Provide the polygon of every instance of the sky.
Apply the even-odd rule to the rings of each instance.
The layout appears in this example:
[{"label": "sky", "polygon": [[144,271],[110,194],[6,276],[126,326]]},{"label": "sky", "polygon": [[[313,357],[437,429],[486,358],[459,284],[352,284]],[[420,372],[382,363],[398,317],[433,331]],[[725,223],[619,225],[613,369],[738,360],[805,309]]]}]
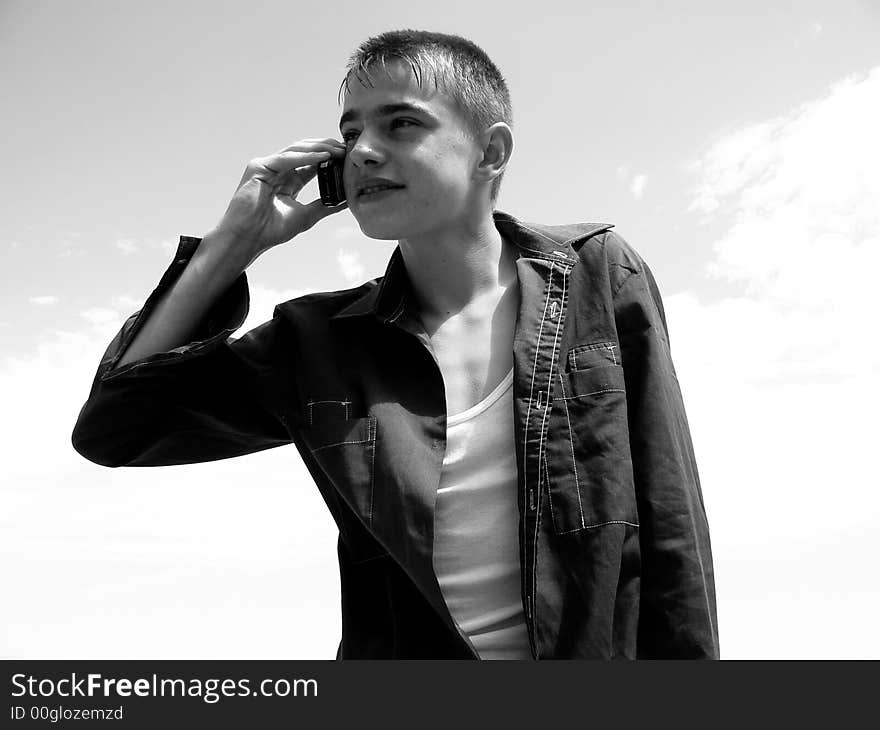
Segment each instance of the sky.
[{"label": "sky", "polygon": [[[880,253],[880,3],[857,0],[723,3],[547,2],[536,4],[292,2],[52,2],[0,1],[0,86],[3,96],[0,328],[0,437],[5,447],[0,479],[0,658],[334,658],[340,630],[336,527],[292,446],[220,463],[149,469],[104,469],[82,459],[70,447],[70,433],[102,352],[127,316],[138,309],[170,261],[180,235],[203,235],[219,221],[247,163],[307,137],[335,136],[340,112],[336,97],[347,57],[362,40],[385,29],[410,27],[458,33],[479,43],[505,74],[513,97],[515,148],[497,207],[523,220],[547,223],[607,221],[649,262],[664,296],[674,363],[686,403],[712,536],[723,658],[878,658],[880,594],[875,558],[880,531],[880,493],[873,452],[880,395],[875,292]],[[269,318],[275,303],[307,292],[351,287],[382,273],[394,244],[366,239],[346,212],[263,256],[248,270],[253,304],[243,331]],[[313,183],[301,197],[318,196]]]}]

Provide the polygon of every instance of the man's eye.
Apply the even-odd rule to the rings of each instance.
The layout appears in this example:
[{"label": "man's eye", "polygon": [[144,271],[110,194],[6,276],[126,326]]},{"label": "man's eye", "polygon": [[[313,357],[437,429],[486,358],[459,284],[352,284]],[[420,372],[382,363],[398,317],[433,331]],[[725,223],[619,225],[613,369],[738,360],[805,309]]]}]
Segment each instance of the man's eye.
[{"label": "man's eye", "polygon": [[359,133],[355,130],[350,130],[345,132],[341,134],[342,140],[347,143],[354,141],[357,137]]},{"label": "man's eye", "polygon": [[391,125],[392,128],[409,127],[418,125],[415,120],[403,118],[396,118],[392,120]]}]

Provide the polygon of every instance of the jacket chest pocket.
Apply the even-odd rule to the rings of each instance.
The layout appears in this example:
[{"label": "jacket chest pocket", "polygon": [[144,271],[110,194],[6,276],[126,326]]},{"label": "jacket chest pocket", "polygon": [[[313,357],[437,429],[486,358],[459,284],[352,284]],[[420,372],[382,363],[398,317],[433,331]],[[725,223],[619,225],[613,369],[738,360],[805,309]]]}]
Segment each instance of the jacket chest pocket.
[{"label": "jacket chest pocket", "polygon": [[367,560],[387,552],[371,533],[373,521],[377,419],[371,416],[347,420],[340,414],[327,417],[314,417],[301,433],[314,459],[332,485],[336,493],[350,510],[342,510],[340,529],[355,561]]},{"label": "jacket chest pocket", "polygon": [[551,411],[544,472],[554,530],[560,534],[612,524],[638,525],[629,442],[623,368],[618,363],[613,342],[573,348],[565,365],[583,368],[558,370]]}]

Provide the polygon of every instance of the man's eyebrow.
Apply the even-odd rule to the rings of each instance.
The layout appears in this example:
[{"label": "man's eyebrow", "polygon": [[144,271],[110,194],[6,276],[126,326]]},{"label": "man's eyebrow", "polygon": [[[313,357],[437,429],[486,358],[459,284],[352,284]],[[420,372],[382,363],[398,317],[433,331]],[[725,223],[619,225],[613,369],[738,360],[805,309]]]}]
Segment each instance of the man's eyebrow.
[{"label": "man's eyebrow", "polygon": [[[430,112],[426,109],[417,105],[405,102],[400,102],[383,105],[376,109],[376,116],[386,116],[401,112],[414,112],[430,116]],[[362,117],[361,111],[355,109],[350,109],[342,114],[339,124],[340,129],[347,122],[356,121]]]}]

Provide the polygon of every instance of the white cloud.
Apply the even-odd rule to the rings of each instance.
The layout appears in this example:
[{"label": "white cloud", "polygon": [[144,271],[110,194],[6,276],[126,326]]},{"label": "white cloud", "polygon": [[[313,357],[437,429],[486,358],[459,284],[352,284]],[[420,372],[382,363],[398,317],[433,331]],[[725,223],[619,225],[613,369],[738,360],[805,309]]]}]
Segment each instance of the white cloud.
[{"label": "white cloud", "polygon": [[361,262],[359,251],[347,249],[338,249],[336,258],[343,276],[348,282],[360,282],[363,278],[366,270]]},{"label": "white cloud", "polygon": [[140,250],[140,246],[133,239],[127,238],[122,238],[115,241],[115,245],[123,254],[129,255],[137,252]]},{"label": "white cloud", "polygon": [[630,191],[635,198],[639,199],[643,197],[644,192],[647,181],[647,176],[641,173],[635,175],[630,182]]},{"label": "white cloud", "polygon": [[143,303],[142,301],[127,294],[114,296],[111,301],[114,309],[121,310],[127,315],[139,310]]},{"label": "white cloud", "polygon": [[629,163],[622,163],[616,167],[615,172],[616,176],[619,181],[627,186],[631,194],[637,199],[641,199],[643,196],[648,176],[644,173],[639,173],[633,172],[632,167]]},{"label": "white cloud", "polygon": [[56,304],[60,299],[56,296],[52,295],[44,295],[38,296],[29,297],[28,301],[33,304],[41,306],[45,306],[52,305]]},{"label": "white cloud", "polygon": [[179,237],[166,238],[162,238],[154,236],[147,236],[142,239],[142,244],[141,248],[151,250],[159,250],[172,255],[177,251],[179,241]]},{"label": "white cloud", "polygon": [[118,312],[109,308],[99,307],[93,307],[80,312],[81,316],[93,325],[102,325],[108,322],[117,320],[119,316]]},{"label": "white cloud", "polygon": [[[730,132],[713,142],[691,169],[701,178],[690,209],[728,228],[716,243],[708,274],[743,288],[743,294],[707,303],[688,293],[666,297],[672,351],[688,408],[715,546],[722,634],[727,626],[736,643],[727,646],[727,656],[854,656],[880,652],[880,634],[843,618],[848,606],[873,606],[857,613],[868,615],[880,605],[880,590],[862,585],[861,575],[870,574],[869,551],[853,547],[854,535],[870,546],[880,539],[880,504],[873,456],[876,431],[874,416],[880,406],[880,345],[874,336],[875,274],[880,263],[880,150],[875,137],[880,124],[880,72],[879,68],[862,79],[848,79],[834,86],[827,95],[783,116]],[[834,622],[836,631],[816,636],[815,625]]]},{"label": "white cloud", "polygon": [[[76,332],[45,331],[33,351],[0,359],[0,399],[5,411],[0,423],[0,442],[5,444],[0,495],[0,580],[21,587],[0,604],[0,625],[16,627],[2,638],[4,655],[55,658],[91,656],[114,658],[148,657],[333,658],[339,638],[339,588],[335,549],[337,532],[318,492],[293,447],[269,450],[246,458],[164,469],[105,469],[89,463],[72,450],[70,435],[104,349],[126,316],[142,305],[124,293],[79,313],[84,326]],[[273,305],[306,292],[252,287],[252,325],[269,318]],[[203,627],[195,633],[180,615],[201,615]],[[59,590],[69,599],[63,612],[52,598]],[[293,627],[287,619],[294,608],[301,622]],[[243,590],[229,593],[230,575]],[[246,631],[229,631],[229,626],[252,626]],[[294,570],[297,581],[286,580]],[[132,633],[132,624],[145,628]]]},{"label": "white cloud", "polygon": [[22,357],[5,357],[0,365],[0,395],[6,415],[0,422],[0,440],[11,447],[4,454],[4,482],[10,486],[20,479],[63,474],[74,458],[61,444],[69,445],[69,432],[78,411],[77,402],[83,400],[102,350],[100,342],[91,334],[56,331],[46,334],[34,352]]},{"label": "white cloud", "polygon": [[[717,210],[733,220],[728,232],[715,246],[716,257],[709,270],[712,275],[749,284],[751,291],[783,305],[812,311],[864,313],[873,308],[874,273],[880,263],[880,150],[875,133],[880,126],[880,67],[862,80],[848,79],[832,88],[828,96],[804,106],[791,115],[753,126],[716,143],[695,168],[704,177],[692,207],[700,211]],[[834,329],[840,332],[850,329],[851,320],[841,321]],[[821,339],[833,333],[822,331],[815,334]]]},{"label": "white cloud", "polygon": [[80,316],[90,325],[90,334],[108,342],[116,333],[122,325],[126,318],[128,313],[106,307],[91,307],[80,312]]},{"label": "white cloud", "polygon": [[59,240],[59,255],[62,257],[78,257],[85,254],[85,250],[80,244],[81,234],[78,232],[70,231]]},{"label": "white cloud", "polygon": [[[323,502],[293,448],[276,449],[240,459],[173,468],[108,470],[89,463],[73,451],[69,436],[108,339],[92,333],[44,332],[37,350],[21,357],[0,359],[0,397],[5,413],[0,422],[0,440],[5,445],[0,493],[0,575],[4,584],[18,586],[0,602],[0,625],[15,628],[3,633],[3,654],[7,657],[75,658],[85,656],[113,658],[152,657],[333,658],[339,635],[339,588],[335,554],[336,530]],[[198,630],[181,617],[200,616]],[[242,590],[229,592],[230,579]],[[295,626],[289,620],[292,611],[299,617]],[[52,598],[64,594],[64,606]]]}]

